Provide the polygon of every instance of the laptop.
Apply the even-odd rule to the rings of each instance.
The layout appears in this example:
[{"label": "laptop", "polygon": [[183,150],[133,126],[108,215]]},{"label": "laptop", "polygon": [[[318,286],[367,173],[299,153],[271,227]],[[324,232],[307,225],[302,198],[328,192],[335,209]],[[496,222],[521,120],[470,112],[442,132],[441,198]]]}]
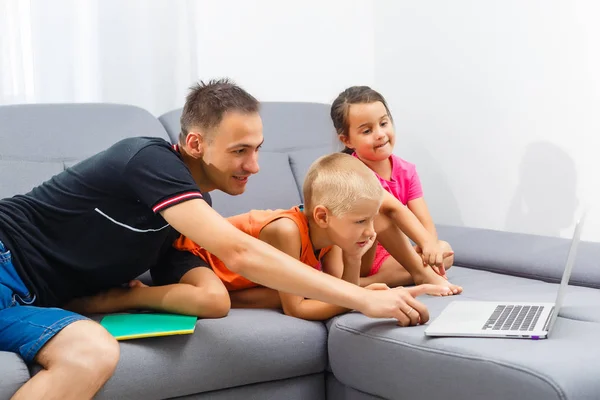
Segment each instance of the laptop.
[{"label": "laptop", "polygon": [[555,323],[557,316],[562,305],[569,279],[575,262],[577,250],[585,217],[585,213],[576,224],[564,271],[555,303],[507,302],[477,301],[453,301],[442,312],[425,330],[425,335],[433,337],[447,336],[458,337],[488,337],[511,338],[542,339],[547,338]]}]

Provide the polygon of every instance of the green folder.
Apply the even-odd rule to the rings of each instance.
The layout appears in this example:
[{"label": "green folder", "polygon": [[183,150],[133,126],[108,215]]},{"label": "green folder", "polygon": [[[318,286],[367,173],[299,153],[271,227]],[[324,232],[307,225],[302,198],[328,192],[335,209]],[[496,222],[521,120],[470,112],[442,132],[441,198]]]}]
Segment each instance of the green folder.
[{"label": "green folder", "polygon": [[113,336],[118,340],[124,340],[160,336],[164,336],[186,334],[193,334],[196,325],[197,317],[176,314],[154,313],[140,313],[132,314],[127,313],[123,314],[113,314],[104,316],[100,324]]}]

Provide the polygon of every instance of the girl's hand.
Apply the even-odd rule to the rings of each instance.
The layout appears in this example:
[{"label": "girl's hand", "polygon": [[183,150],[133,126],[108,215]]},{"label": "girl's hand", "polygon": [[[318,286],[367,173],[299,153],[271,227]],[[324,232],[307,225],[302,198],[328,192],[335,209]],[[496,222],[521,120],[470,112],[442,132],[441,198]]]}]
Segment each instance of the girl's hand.
[{"label": "girl's hand", "polygon": [[439,275],[446,278],[446,273],[444,265],[444,261],[445,259],[455,254],[451,251],[444,251],[444,247],[442,242],[438,240],[427,242],[422,246],[416,246],[415,249],[422,258],[424,266],[430,266]]}]

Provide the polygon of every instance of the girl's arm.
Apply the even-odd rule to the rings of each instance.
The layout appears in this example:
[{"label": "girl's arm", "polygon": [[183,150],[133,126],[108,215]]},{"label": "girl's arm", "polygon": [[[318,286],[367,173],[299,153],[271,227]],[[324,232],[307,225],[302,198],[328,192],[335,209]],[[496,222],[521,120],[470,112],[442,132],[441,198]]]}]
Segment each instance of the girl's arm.
[{"label": "girl's arm", "polygon": [[[407,203],[407,205],[410,211],[415,215],[430,234],[438,238],[436,228],[427,206],[426,202],[423,197],[412,200]],[[441,246],[443,251],[443,266],[440,270],[444,276],[445,274],[445,270],[451,267],[454,261],[454,253],[449,243],[438,240],[438,242]]]},{"label": "girl's arm", "polygon": [[428,207],[423,197],[408,201],[407,208],[412,212],[423,226],[433,237],[438,238],[436,228],[432,218],[429,212]]},{"label": "girl's arm", "polygon": [[384,199],[380,208],[380,213],[385,215],[389,218],[412,240],[419,246],[422,251],[422,259],[425,264],[439,267],[443,265],[443,261],[444,253],[443,248],[438,241],[436,236],[428,231],[413,212],[409,208],[405,206],[389,192],[384,191]]}]

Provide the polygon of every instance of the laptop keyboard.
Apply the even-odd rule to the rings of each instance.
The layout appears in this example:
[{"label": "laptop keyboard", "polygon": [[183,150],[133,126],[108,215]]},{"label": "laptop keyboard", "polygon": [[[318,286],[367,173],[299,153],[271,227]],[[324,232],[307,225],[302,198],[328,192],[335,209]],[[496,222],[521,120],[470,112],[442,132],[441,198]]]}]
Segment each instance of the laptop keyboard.
[{"label": "laptop keyboard", "polygon": [[544,308],[543,306],[530,306],[508,305],[498,305],[482,328],[484,330],[507,331],[505,330],[516,331],[532,331],[536,325]]}]

